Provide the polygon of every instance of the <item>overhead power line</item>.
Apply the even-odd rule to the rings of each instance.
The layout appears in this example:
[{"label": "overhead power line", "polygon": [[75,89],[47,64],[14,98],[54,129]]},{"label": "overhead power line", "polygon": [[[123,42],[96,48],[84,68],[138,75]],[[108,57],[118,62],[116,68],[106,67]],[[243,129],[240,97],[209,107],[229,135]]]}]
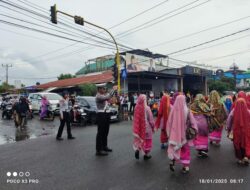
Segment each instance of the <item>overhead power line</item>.
[{"label": "overhead power line", "polygon": [[198,52],[203,50],[208,49],[219,46],[230,43],[236,41],[249,37],[250,37],[250,35],[246,35],[235,39],[230,40],[220,43],[210,46],[202,48],[192,51],[188,52],[175,55],[176,56],[180,56],[193,53]]},{"label": "overhead power line", "polygon": [[207,62],[211,62],[216,60],[223,59],[229,57],[231,57],[237,55],[248,53],[250,53],[250,49],[248,49],[246,50],[237,52],[230,54],[225,55],[213,58],[210,58],[202,60],[201,61]]},{"label": "overhead power line", "polygon": [[[10,6],[12,6],[18,9],[20,9],[29,13],[43,18],[43,19],[50,20],[50,17],[47,16],[40,13],[38,13],[33,10],[31,10],[27,8],[14,3],[6,0],[0,0],[0,2],[2,2]],[[109,39],[105,38],[99,36],[86,31],[82,30],[78,28],[65,23],[61,21],[59,23],[73,30],[77,30],[90,36],[95,37],[108,42],[113,44],[113,41]],[[51,23],[44,22],[47,24],[52,25],[54,26],[52,27],[56,27],[64,30],[68,30],[60,27]],[[133,48],[129,48],[129,47],[122,44],[118,43],[118,45],[125,48],[131,49]],[[93,42],[93,39],[86,36],[87,37],[83,40],[92,40]],[[79,35],[81,34],[76,33]],[[65,22],[69,23],[66,21],[65,21]]]},{"label": "overhead power line", "polygon": [[228,22],[218,25],[204,29],[197,32],[191,33],[177,38],[170,40],[166,41],[153,45],[147,48],[152,48],[164,45],[170,43],[183,39],[199,34],[212,30],[228,25],[239,22],[240,21],[245,20],[250,18],[250,14],[249,16],[242,17],[238,19],[233,20],[229,22]]},{"label": "overhead power line", "polygon": [[[197,2],[201,0],[194,0],[196,1],[192,1],[192,2],[178,8],[166,13],[151,20],[137,26],[116,35],[117,37],[122,38],[124,37],[132,34],[142,30],[160,23],[171,18],[181,14],[185,12],[193,9],[211,1],[212,0],[208,0],[204,2],[197,5],[196,5],[184,10],[177,13],[174,12],[176,12],[184,8],[196,3]],[[169,15],[173,13],[176,13],[174,15],[168,16]],[[166,17],[167,16],[169,17]],[[161,19],[162,18],[164,19]],[[157,22],[154,22],[155,21]]]},{"label": "overhead power line", "polygon": [[[3,14],[0,14],[0,16],[2,16],[15,20],[23,22],[29,24],[43,28],[54,31],[58,31],[57,32],[65,34],[72,37],[81,38],[84,40],[85,38],[82,37],[78,35],[74,35],[74,34],[62,31],[52,28],[48,27],[32,22],[22,19],[21,19],[14,17]],[[103,45],[107,45],[107,47],[111,47],[112,49],[112,46],[110,44],[95,40],[93,41]],[[83,42],[87,44],[89,43],[85,42]],[[73,47],[73,44],[72,45]]]},{"label": "overhead power line", "polygon": [[[67,28],[63,28],[57,25],[55,25],[49,22],[46,22],[42,20],[32,17],[29,15],[22,13],[19,11],[14,10],[8,7],[1,5],[1,6],[13,11],[17,12],[20,14],[27,16],[44,23],[52,26],[55,28],[59,28],[66,31],[70,31],[70,32],[75,34],[82,38],[83,37],[81,34],[74,32],[71,31],[74,30],[80,31],[80,32],[100,39],[112,44],[114,44],[112,40],[101,37],[97,35],[93,34],[90,33],[79,29],[80,28],[73,27],[68,24],[64,24],[66,23],[60,21],[59,23],[62,25],[66,26]],[[30,14],[37,15],[35,16],[41,17],[46,20],[47,21],[51,18],[43,14],[42,17],[41,14],[29,9],[25,7],[19,6],[21,5],[11,3],[1,0],[4,4],[5,3],[10,6],[12,6],[23,11],[25,11],[29,13]],[[87,36],[85,36],[84,40],[91,40],[97,42],[102,42],[92,39],[94,38],[90,38]],[[128,48],[130,47],[125,47],[125,46],[121,44],[117,44],[122,47]],[[73,29],[72,30],[66,29],[68,28]],[[60,32],[64,33],[66,32],[62,31]],[[57,32],[59,32],[58,29]],[[56,32],[56,29],[55,30]]]},{"label": "overhead power line", "polygon": [[51,39],[42,38],[30,35],[22,33],[21,33],[7,29],[3,28],[0,28],[1,31],[11,32],[11,33],[19,35],[24,37],[28,37],[34,39],[40,40],[46,42],[44,41],[53,43],[57,44],[60,44],[67,45],[67,43],[65,43],[57,41],[49,40]]},{"label": "overhead power line", "polygon": [[6,24],[12,26],[19,27],[17,28],[22,28],[24,29],[33,31],[48,35],[55,37],[56,37],[67,40],[81,43],[90,45],[102,48],[116,50],[113,48],[108,47],[95,44],[93,44],[85,42],[78,40],[77,40],[67,37],[56,34],[55,34],[41,30],[29,27],[14,23],[3,20],[0,20],[1,23]]},{"label": "overhead power line", "polygon": [[220,40],[233,36],[237,34],[245,32],[250,30],[250,28],[248,28],[241,30],[227,35],[221,36],[223,37],[216,38],[212,40],[207,41],[193,46],[189,47],[179,50],[169,53],[166,55],[171,55],[175,54],[191,49],[207,44]]},{"label": "overhead power line", "polygon": [[144,14],[160,6],[169,1],[170,0],[166,0],[157,4],[152,7],[150,7],[150,8],[143,11],[127,19],[125,19],[125,20],[110,27],[109,28],[109,29],[113,29],[125,23],[126,23],[131,20],[135,19],[135,18]]}]

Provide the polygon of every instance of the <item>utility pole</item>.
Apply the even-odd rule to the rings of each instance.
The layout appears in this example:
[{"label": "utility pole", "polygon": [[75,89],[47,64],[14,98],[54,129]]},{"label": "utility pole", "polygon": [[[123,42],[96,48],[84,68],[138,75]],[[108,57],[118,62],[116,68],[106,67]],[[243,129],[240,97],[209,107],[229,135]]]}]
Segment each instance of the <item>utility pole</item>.
[{"label": "utility pole", "polygon": [[6,83],[8,86],[8,72],[10,67],[13,67],[12,64],[2,64],[2,68],[3,66],[6,70]]},{"label": "utility pole", "polygon": [[236,80],[237,82],[237,76],[239,67],[237,66],[235,62],[234,62],[232,66],[230,68],[233,72],[233,74],[235,82],[235,89],[237,85],[237,84]]}]

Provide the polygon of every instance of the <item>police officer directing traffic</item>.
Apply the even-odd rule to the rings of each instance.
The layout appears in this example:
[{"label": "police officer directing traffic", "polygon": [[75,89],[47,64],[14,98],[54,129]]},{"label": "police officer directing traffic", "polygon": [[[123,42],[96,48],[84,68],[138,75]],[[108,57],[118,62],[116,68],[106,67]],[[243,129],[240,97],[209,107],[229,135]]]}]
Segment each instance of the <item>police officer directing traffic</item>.
[{"label": "police officer directing traffic", "polygon": [[70,116],[69,98],[69,93],[65,91],[62,95],[63,96],[63,100],[62,98],[59,103],[60,105],[60,124],[57,135],[56,139],[60,141],[61,140],[63,140],[62,135],[62,133],[66,122],[67,127],[67,131],[68,139],[71,140],[76,138],[74,137],[73,137],[71,133]]},{"label": "police officer directing traffic", "polygon": [[108,146],[108,138],[110,123],[110,112],[108,104],[108,102],[112,97],[117,89],[117,86],[114,86],[110,93],[107,93],[106,90],[106,84],[98,84],[100,85],[96,85],[98,90],[96,97],[96,103],[98,111],[97,116],[97,127],[98,125],[96,140],[96,155],[99,156],[104,156],[108,155],[108,152],[112,152],[112,148],[111,150]]}]

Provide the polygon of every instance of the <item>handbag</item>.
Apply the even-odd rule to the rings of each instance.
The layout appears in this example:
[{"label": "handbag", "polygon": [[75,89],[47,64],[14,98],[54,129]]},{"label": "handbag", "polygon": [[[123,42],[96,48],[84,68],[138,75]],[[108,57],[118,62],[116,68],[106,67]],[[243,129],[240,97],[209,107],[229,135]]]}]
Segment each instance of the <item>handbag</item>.
[{"label": "handbag", "polygon": [[233,131],[232,129],[228,135],[228,138],[231,140],[233,140]]},{"label": "handbag", "polygon": [[186,124],[187,128],[186,129],[186,138],[187,140],[191,140],[195,138],[197,134],[197,132],[192,126],[190,119],[190,110],[188,113]]}]

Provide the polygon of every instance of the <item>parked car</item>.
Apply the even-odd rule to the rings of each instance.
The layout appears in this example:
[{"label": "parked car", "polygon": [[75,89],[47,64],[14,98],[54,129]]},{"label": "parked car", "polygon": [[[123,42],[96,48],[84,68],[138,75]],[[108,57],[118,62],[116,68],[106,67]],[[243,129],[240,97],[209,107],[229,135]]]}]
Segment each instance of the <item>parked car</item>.
[{"label": "parked car", "polygon": [[62,98],[63,97],[58,94],[54,93],[43,92],[39,92],[41,93],[31,93],[28,98],[32,106],[32,110],[35,112],[39,112],[41,108],[41,101],[43,96],[46,96],[51,106],[52,110],[55,114],[59,114],[59,102]]},{"label": "parked car", "polygon": [[[76,101],[78,104],[84,111],[87,115],[87,122],[92,123],[90,124],[94,124],[96,123],[97,113],[97,107],[95,99],[95,97],[89,96],[80,96],[76,98]],[[109,107],[110,113],[110,120],[113,121],[118,121],[119,119],[118,112],[118,108],[113,107]]]}]

